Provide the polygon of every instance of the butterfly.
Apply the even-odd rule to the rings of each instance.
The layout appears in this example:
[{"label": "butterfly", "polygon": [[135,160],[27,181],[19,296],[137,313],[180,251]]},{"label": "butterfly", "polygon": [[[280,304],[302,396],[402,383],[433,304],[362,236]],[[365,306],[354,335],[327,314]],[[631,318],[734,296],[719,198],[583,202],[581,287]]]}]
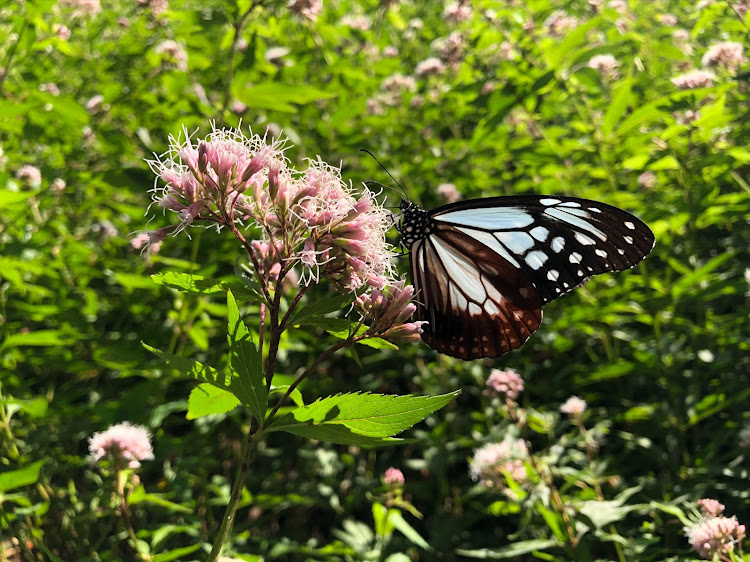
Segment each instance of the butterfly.
[{"label": "butterfly", "polygon": [[654,247],[655,237],[647,225],[626,211],[603,203],[574,197],[522,195],[468,200],[450,204],[428,211],[407,200],[400,204],[401,218],[397,226],[402,243],[409,253],[411,281],[415,288],[416,320],[424,321],[422,339],[436,351],[463,359],[496,357],[521,346],[541,324],[542,306],[579,286],[594,275],[631,268],[642,260]]}]

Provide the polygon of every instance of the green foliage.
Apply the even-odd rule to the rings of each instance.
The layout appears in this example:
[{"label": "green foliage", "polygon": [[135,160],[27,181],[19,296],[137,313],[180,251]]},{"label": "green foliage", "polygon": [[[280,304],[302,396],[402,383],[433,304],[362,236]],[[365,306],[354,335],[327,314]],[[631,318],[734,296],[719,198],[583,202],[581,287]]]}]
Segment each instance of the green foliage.
[{"label": "green foliage", "polygon": [[[423,345],[376,344],[325,358],[295,391],[270,426],[295,432],[268,431],[257,450],[227,552],[242,559],[409,559],[688,560],[694,556],[682,532],[696,498],[715,497],[748,525],[747,448],[740,445],[748,415],[748,210],[750,206],[747,62],[734,71],[718,66],[711,87],[679,90],[670,79],[700,65],[707,48],[722,40],[748,42],[742,2],[626,1],[624,11],[590,2],[476,0],[466,21],[447,20],[442,2],[328,1],[316,20],[293,13],[287,1],[195,3],[171,0],[165,14],[154,14],[153,3],[104,2],[99,14],[76,13],[75,2],[31,0],[0,5],[0,464],[0,550],[26,560],[202,559],[210,549],[252,419],[262,420],[320,353],[356,329],[343,315],[351,301],[316,287],[306,294],[281,341],[277,376],[267,391],[259,364],[258,314],[263,298],[237,264],[237,240],[209,230],[171,236],[149,254],[131,245],[134,232],[169,224],[155,208],[144,219],[154,179],[143,160],[166,149],[168,135],[207,127],[208,121],[286,135],[296,145],[285,153],[294,163],[317,155],[342,167],[348,181],[390,180],[359,148],[366,147],[383,161],[413,199],[431,208],[442,203],[436,186],[451,181],[465,198],[534,192],[588,197],[628,209],[652,227],[658,242],[652,254],[633,271],[598,278],[545,309],[544,324],[522,349],[494,361],[466,363],[436,354]],[[156,459],[141,463],[138,485],[126,489],[136,540],[127,537],[112,475],[88,462],[88,437],[126,419],[151,428]],[[524,462],[528,480],[491,487],[471,480],[468,462],[478,448],[508,435],[528,440],[535,464]],[[387,502],[379,502],[380,475],[390,465],[404,469],[408,499],[425,518],[397,524]],[[484,395],[484,381],[492,368],[515,368],[527,381],[514,420],[503,402]],[[558,415],[559,405],[573,393],[588,401],[584,433]],[[372,421],[392,404],[386,430],[407,431],[397,447],[361,447],[391,438]],[[617,78],[602,76],[587,64],[597,54],[612,54],[619,63]],[[443,56],[443,73],[416,75],[420,61]],[[445,40],[454,31],[464,42],[457,59],[448,61]],[[550,23],[561,9],[578,23],[555,32]],[[426,395],[420,411],[390,395]],[[41,170],[41,182],[17,174],[27,163]],[[395,74],[415,78],[403,87],[388,86]]]}]

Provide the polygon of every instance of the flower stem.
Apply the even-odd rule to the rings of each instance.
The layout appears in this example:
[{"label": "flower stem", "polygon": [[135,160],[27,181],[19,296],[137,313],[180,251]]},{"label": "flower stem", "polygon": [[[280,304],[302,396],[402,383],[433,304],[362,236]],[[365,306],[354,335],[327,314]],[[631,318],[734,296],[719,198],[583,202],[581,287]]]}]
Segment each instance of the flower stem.
[{"label": "flower stem", "polygon": [[207,562],[215,562],[220,554],[223,546],[233,525],[238,505],[254,454],[256,444],[259,437],[257,421],[253,418],[247,440],[243,449],[241,461],[237,470],[231,493],[229,502],[224,515],[211,552]]}]

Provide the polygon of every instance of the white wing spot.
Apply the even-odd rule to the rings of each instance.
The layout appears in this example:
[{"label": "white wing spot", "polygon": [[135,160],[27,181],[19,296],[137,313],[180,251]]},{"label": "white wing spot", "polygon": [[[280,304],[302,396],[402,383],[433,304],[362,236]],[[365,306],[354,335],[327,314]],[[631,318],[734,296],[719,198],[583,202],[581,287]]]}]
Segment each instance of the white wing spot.
[{"label": "white wing spot", "polygon": [[569,284],[567,283],[563,283],[564,288],[569,288]]},{"label": "white wing spot", "polygon": [[547,274],[547,278],[551,281],[556,281],[559,277],[559,273],[557,270],[551,269],[553,270],[549,270]]},{"label": "white wing spot", "polygon": [[528,253],[524,259],[528,266],[535,270],[539,270],[548,259],[548,256],[544,252],[540,251],[533,251]]},{"label": "white wing spot", "polygon": [[[469,304],[469,310],[468,308],[469,313],[473,316],[481,316],[482,312],[482,309],[476,304],[472,302],[470,303]],[[464,340],[461,337],[459,341],[460,341]]]},{"label": "white wing spot", "polygon": [[591,238],[584,234],[579,232],[576,232],[574,236],[578,242],[582,244],[583,245],[594,245],[595,241]]},{"label": "white wing spot", "polygon": [[593,271],[593,268],[591,267],[587,267],[588,271]]},{"label": "white wing spot", "polygon": [[539,202],[543,205],[547,206],[554,205],[561,203],[562,202],[558,199],[550,198],[547,198],[543,199],[539,199],[541,200]]},{"label": "white wing spot", "polygon": [[565,244],[565,239],[561,237],[556,237],[552,240],[551,245],[551,249],[556,253],[558,253],[564,248]]},{"label": "white wing spot", "polygon": [[487,301],[484,305],[483,304],[485,313],[486,313],[492,316],[495,316],[500,314],[500,310],[499,309],[494,302],[490,300],[491,301]]},{"label": "white wing spot", "polygon": [[608,254],[607,253],[607,252],[601,249],[596,249],[595,252],[598,255],[603,258],[606,258]]},{"label": "white wing spot", "polygon": [[561,292],[561,289],[559,287],[555,287],[556,292],[559,293]]},{"label": "white wing spot", "polygon": [[560,205],[562,207],[572,207],[574,208],[581,207],[580,203],[571,201],[567,201],[569,202],[565,202]]},{"label": "white wing spot", "polygon": [[584,272],[583,271],[579,269],[577,272],[578,277],[579,276],[583,276],[584,274]]},{"label": "white wing spot", "polygon": [[635,228],[635,227],[634,223],[627,221],[623,224],[629,229],[634,230]]},{"label": "white wing spot", "polygon": [[593,212],[600,213],[601,213],[601,210],[599,208],[593,207],[589,207],[588,210]]},{"label": "white wing spot", "polygon": [[623,249],[619,249],[618,247],[618,253],[621,255],[625,255],[625,251]]},{"label": "white wing spot", "polygon": [[624,236],[624,240],[629,244],[633,244],[634,239],[632,237],[628,236]]},{"label": "white wing spot", "polygon": [[534,241],[531,236],[523,232],[495,232],[495,237],[507,247],[512,252],[516,254],[523,254],[534,246]]},{"label": "white wing spot", "polygon": [[569,257],[569,261],[572,263],[581,263],[582,259],[582,255],[576,252],[573,252]]},{"label": "white wing spot", "polygon": [[538,226],[531,229],[530,234],[537,240],[542,242],[546,240],[549,235],[549,231],[546,227]]}]

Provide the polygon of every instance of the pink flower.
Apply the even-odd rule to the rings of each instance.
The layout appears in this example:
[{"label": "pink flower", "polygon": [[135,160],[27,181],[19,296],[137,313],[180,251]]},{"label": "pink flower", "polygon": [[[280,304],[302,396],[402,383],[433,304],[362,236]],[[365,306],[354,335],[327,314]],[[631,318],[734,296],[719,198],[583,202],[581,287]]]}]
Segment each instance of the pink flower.
[{"label": "pink flower", "polygon": [[655,186],[657,182],[657,177],[655,173],[650,171],[646,171],[639,175],[637,180],[639,185],[646,188],[651,188]]},{"label": "pink flower", "polygon": [[543,27],[551,37],[561,37],[568,31],[577,27],[578,23],[576,18],[568,15],[565,11],[555,11],[543,22]]},{"label": "pink flower", "polygon": [[726,554],[734,550],[734,544],[743,540],[745,536],[745,526],[740,524],[735,517],[715,516],[708,516],[704,515],[692,524],[684,528],[687,537],[694,550],[704,559],[712,559],[717,555],[723,559],[727,559]]},{"label": "pink flower", "polygon": [[173,64],[176,68],[183,71],[187,70],[187,63],[188,57],[185,51],[176,41],[168,39],[161,42],[156,46],[155,51],[157,54],[162,55],[162,59],[166,62]]},{"label": "pink flower", "polygon": [[461,34],[457,32],[452,32],[448,37],[443,39],[438,43],[440,52],[440,59],[447,64],[454,65],[460,62],[463,56],[464,51],[466,47],[465,41]]},{"label": "pink flower", "polygon": [[445,66],[441,60],[433,57],[434,58],[429,58],[422,61],[416,66],[415,73],[420,77],[425,77],[434,74],[440,74],[444,72]]},{"label": "pink flower", "polygon": [[701,511],[704,515],[713,516],[717,516],[721,514],[724,510],[725,506],[716,500],[707,498],[696,501],[701,509]]},{"label": "pink flower", "polygon": [[702,64],[709,67],[714,66],[723,67],[732,70],[736,70],[736,68],[747,60],[743,53],[743,45],[738,42],[730,42],[728,41],[715,44],[708,49],[702,58]]},{"label": "pink flower", "polygon": [[84,15],[92,16],[98,14],[101,10],[100,0],[63,0],[62,5],[73,8],[75,17],[86,16]]},{"label": "pink flower", "polygon": [[399,486],[405,484],[405,479],[403,473],[399,469],[391,467],[386,470],[384,476],[384,480],[386,484],[393,486]]},{"label": "pink flower", "polygon": [[498,369],[493,369],[486,382],[486,387],[484,394],[490,396],[497,395],[501,396],[506,396],[514,401],[524,389],[524,385],[523,380],[520,375],[511,369],[503,371]]},{"label": "pink flower", "polygon": [[46,92],[54,96],[59,96],[60,92],[58,86],[54,83],[43,83],[39,85],[39,91]]},{"label": "pink flower", "polygon": [[371,20],[367,16],[361,15],[354,15],[350,14],[343,17],[340,22],[341,25],[354,29],[362,31],[366,31],[370,29],[371,24]]},{"label": "pink flower", "polygon": [[447,203],[455,202],[461,199],[461,195],[454,184],[450,183],[443,183],[436,188],[436,192],[439,198],[443,201]]},{"label": "pink flower", "polygon": [[147,460],[153,460],[154,456],[150,440],[150,433],[145,427],[134,425],[126,422],[109,427],[106,431],[94,434],[89,440],[89,451],[92,459],[97,462],[107,456],[128,461],[128,466],[132,468],[140,466],[140,461]]},{"label": "pink flower", "polygon": [[37,186],[41,183],[42,177],[40,169],[36,167],[29,164],[27,164],[20,167],[16,174],[16,178],[29,184],[33,186]]},{"label": "pink flower", "polygon": [[619,63],[612,55],[606,54],[596,55],[589,60],[587,66],[595,70],[604,78],[616,79],[619,75],[618,71]]},{"label": "pink flower", "polygon": [[71,36],[71,32],[69,28],[64,25],[60,24],[53,24],[52,31],[57,37],[63,41],[67,41]]},{"label": "pink flower", "polygon": [[560,411],[572,417],[581,417],[585,411],[587,405],[585,401],[576,396],[571,396],[565,403],[560,406]]},{"label": "pink flower", "polygon": [[506,438],[502,442],[488,444],[476,449],[470,467],[470,474],[473,480],[478,481],[488,486],[503,488],[507,476],[518,482],[522,482],[526,480],[527,473],[523,461],[528,458],[528,449],[525,442],[521,439]]},{"label": "pink flower", "polygon": [[670,26],[674,26],[679,22],[676,16],[672,14],[661,14],[659,17],[660,21],[663,25]]},{"label": "pink flower", "polygon": [[683,74],[671,79],[672,83],[679,88],[684,90],[688,89],[705,88],[713,86],[713,80],[716,78],[713,72],[698,69]]},{"label": "pink flower", "polygon": [[102,107],[104,99],[104,95],[95,95],[88,100],[85,104],[85,108],[91,113],[95,113],[99,111]]},{"label": "pink flower", "polygon": [[66,182],[61,178],[56,178],[51,182],[50,187],[51,191],[59,193],[65,190],[66,186]]}]

